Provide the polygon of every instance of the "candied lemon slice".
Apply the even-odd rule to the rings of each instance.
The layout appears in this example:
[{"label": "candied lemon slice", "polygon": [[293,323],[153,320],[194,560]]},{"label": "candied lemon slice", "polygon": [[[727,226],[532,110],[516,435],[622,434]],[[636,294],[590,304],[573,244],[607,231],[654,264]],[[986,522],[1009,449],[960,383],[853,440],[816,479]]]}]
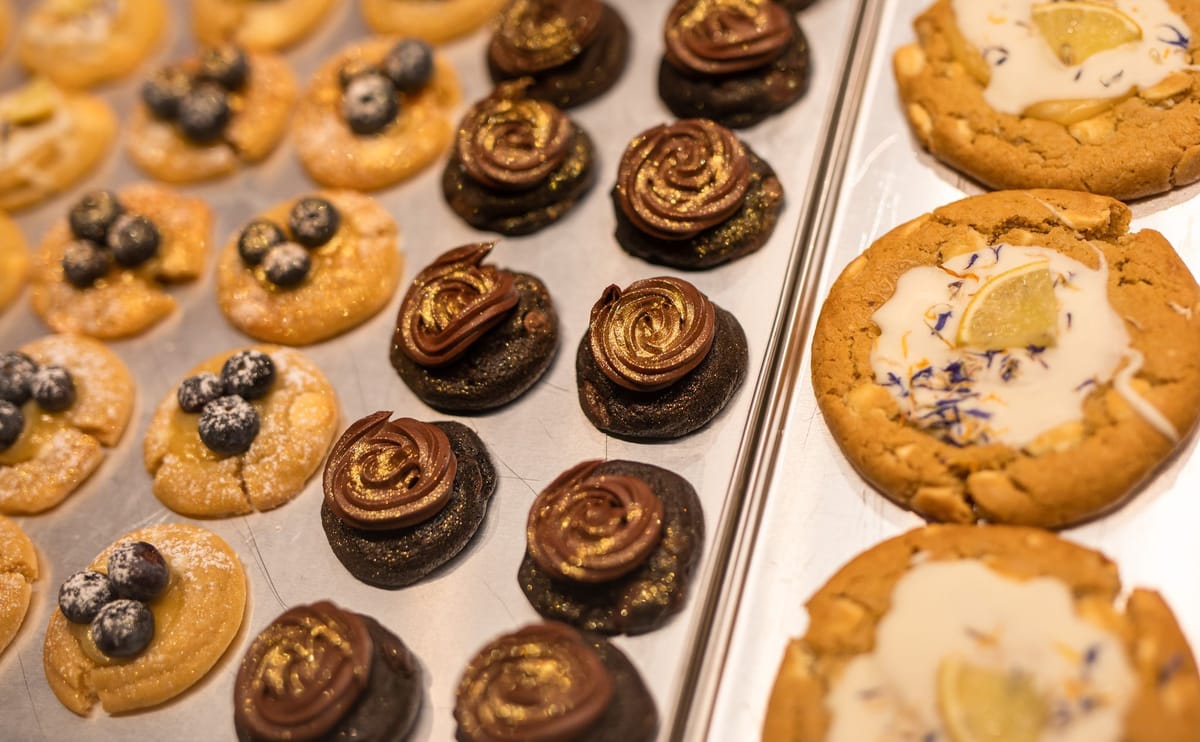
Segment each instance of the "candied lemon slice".
[{"label": "candied lemon slice", "polygon": [[33,124],[50,117],[54,112],[58,98],[58,93],[53,84],[44,78],[34,79],[22,87],[0,98],[0,118],[12,124],[19,125]]},{"label": "candied lemon slice", "polygon": [[1084,0],[1075,1],[1065,0],[1061,2],[1041,2],[1032,7],[1032,20],[1052,50],[1064,64],[1070,66],[1080,64],[1092,55],[1142,38],[1142,30],[1129,16],[1112,6]]},{"label": "candied lemon slice", "polygon": [[950,656],[940,664],[937,677],[937,701],[941,718],[951,742],[1038,742],[1047,717],[1047,704],[1027,675],[989,669]]},{"label": "candied lemon slice", "polygon": [[988,350],[999,350],[1029,346],[1052,346],[1056,343],[1058,307],[1048,261],[1040,260],[1011,269],[992,277],[972,296],[965,310],[957,332],[956,344]]}]

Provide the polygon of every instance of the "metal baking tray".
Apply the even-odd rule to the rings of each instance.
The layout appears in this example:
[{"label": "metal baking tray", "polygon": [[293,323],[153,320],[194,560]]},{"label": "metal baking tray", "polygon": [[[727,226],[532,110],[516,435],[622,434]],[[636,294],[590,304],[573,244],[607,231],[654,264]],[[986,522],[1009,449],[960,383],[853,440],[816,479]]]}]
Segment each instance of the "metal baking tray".
[{"label": "metal baking tray", "polygon": [[[138,379],[138,396],[131,426],[95,476],[56,510],[17,520],[37,545],[42,568],[26,623],[0,661],[0,738],[7,740],[233,739],[232,688],[236,667],[253,635],[288,606],[325,598],[374,617],[401,637],[419,657],[425,673],[426,699],[414,739],[452,739],[454,690],[467,660],[490,638],[538,619],[518,588],[516,573],[524,548],[524,522],[534,495],[565,468],[590,457],[647,461],[677,471],[698,489],[708,526],[705,547],[685,610],[658,632],[614,641],[636,664],[656,699],[664,740],[682,732],[714,610],[719,607],[728,555],[739,525],[746,468],[755,459],[775,356],[803,264],[795,236],[809,206],[810,172],[822,151],[824,129],[844,76],[841,65],[857,5],[849,0],[824,0],[801,14],[800,22],[812,45],[814,74],[810,91],[797,106],[740,135],[777,169],[786,190],[785,211],[769,244],[752,256],[709,272],[681,274],[644,263],[620,251],[613,239],[614,219],[608,194],[620,155],[635,133],[672,117],[655,93],[665,4],[616,1],[632,32],[630,65],[615,90],[571,115],[597,140],[599,177],[596,188],[569,217],[531,237],[503,240],[492,255],[498,264],[538,275],[547,283],[560,313],[562,341],[552,368],[529,394],[495,413],[461,419],[485,440],[499,475],[498,491],[478,535],[461,557],[416,586],[393,592],[370,587],[349,576],[328,548],[318,516],[322,494],[318,475],[294,501],[272,512],[202,523],[231,543],[246,568],[250,595],[243,629],[215,669],[187,693],[160,707],[114,719],[99,711],[83,720],[61,706],[45,682],[41,659],[44,630],[61,581],[119,536],[145,524],[186,520],[158,504],[141,461],[141,441],[155,406],[194,364],[217,352],[251,343],[227,324],[216,307],[212,269],[200,281],[171,290],[180,305],[172,317],[138,338],[111,344]],[[591,427],[577,405],[573,360],[592,305],[606,286],[664,274],[683,275],[739,318],[749,339],[749,379],[726,410],[707,429],[681,440],[649,446],[612,439]],[[304,351],[329,377],[340,395],[342,426],[379,409],[427,419],[445,419],[416,400],[388,365],[388,346],[402,289],[383,312],[360,328]],[[440,195],[440,165],[402,185],[376,194],[402,229],[406,284],[422,266],[447,248],[492,237],[472,230],[453,214]],[[248,218],[278,201],[313,188],[287,141],[267,161],[225,180],[181,189],[208,200],[215,212],[214,253]],[[69,192],[17,217],[31,248],[78,195],[90,187],[115,187],[145,180],[128,162],[123,134],[99,171]],[[353,1],[342,2],[319,32],[285,55],[303,85],[320,62],[346,43],[368,34]],[[131,110],[140,81],[152,68],[194,50],[183,0],[175,0],[169,37],[135,77],[100,91],[123,116]],[[442,48],[457,68],[465,90],[461,110],[490,91],[484,59],[487,32]],[[48,331],[30,310],[27,294],[0,317],[0,349],[13,348]],[[0,85],[5,90],[22,79],[10,43],[0,66]]]},{"label": "metal baking tray", "polygon": [[[727,578],[727,609],[718,618],[712,647],[701,670],[702,684],[686,739],[725,740],[758,735],[774,678],[788,639],[803,634],[809,621],[803,604],[849,559],[883,540],[922,524],[924,520],[892,504],[865,482],[842,455],[820,414],[810,383],[809,349],[817,310],[841,269],[886,231],[941,205],[985,190],[923,153],[904,120],[891,68],[892,51],[915,38],[910,22],[930,0],[865,0],[854,53],[848,58],[840,127],[830,132],[824,161],[826,191],[811,211],[812,223],[799,239],[817,264],[814,283],[801,293],[780,350],[780,370],[767,393],[776,416],[770,420],[752,469],[755,473]],[[1200,592],[1192,567],[1200,557],[1200,542],[1195,537],[1195,519],[1200,516],[1200,462],[1194,437],[1134,498],[1118,511],[1061,535],[1100,550],[1118,562],[1124,587],[1147,586],[1162,591],[1192,643],[1200,641]],[[1200,191],[1195,185],[1133,204],[1133,229],[1157,229],[1169,239],[1194,273],[1200,273],[1200,226],[1192,200]]]}]

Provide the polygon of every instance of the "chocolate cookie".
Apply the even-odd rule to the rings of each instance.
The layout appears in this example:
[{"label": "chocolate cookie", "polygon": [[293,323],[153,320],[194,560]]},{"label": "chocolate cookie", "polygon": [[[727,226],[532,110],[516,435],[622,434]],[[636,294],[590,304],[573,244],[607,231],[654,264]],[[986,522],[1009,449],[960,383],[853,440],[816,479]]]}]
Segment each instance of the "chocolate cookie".
[{"label": "chocolate cookie", "polygon": [[455,148],[443,174],[443,193],[451,208],[471,226],[508,235],[530,234],[559,219],[580,200],[595,182],[594,149],[590,136],[552,104],[525,97],[524,83],[502,83],[492,95],[475,105],[459,125]]},{"label": "chocolate cookie", "polygon": [[321,511],[322,524],[334,554],[356,578],[374,586],[391,589],[411,585],[454,557],[466,546],[482,522],[496,486],[496,476],[484,444],[473,431],[456,422],[423,423],[406,417],[389,422],[390,412],[377,412],[353,424],[335,445],[326,464],[324,479],[325,498]]},{"label": "chocolate cookie", "polygon": [[691,284],[681,279],[662,277],[637,281],[624,290],[610,285],[592,310],[590,327],[580,343],[575,361],[579,401],[586,416],[598,429],[612,435],[633,440],[678,438],[701,428],[727,404],[744,379],[749,359],[745,335],[734,315],[714,305]]},{"label": "chocolate cookie", "polygon": [[456,248],[442,255],[417,276],[401,304],[391,348],[391,361],[399,376],[422,401],[439,410],[458,413],[484,411],[504,405],[528,390],[550,366],[558,344],[558,318],[546,288],[538,278],[482,264],[495,243],[480,243]]},{"label": "chocolate cookie", "polygon": [[665,29],[666,53],[659,67],[658,82],[659,95],[675,115],[681,118],[704,117],[733,128],[747,128],[795,103],[807,91],[810,75],[809,45],[794,16],[780,4],[770,0],[679,0],[670,12]]},{"label": "chocolate cookie", "polygon": [[496,740],[572,740],[576,742],[648,742],[656,737],[658,718],[654,703],[637,670],[621,651],[599,636],[582,634],[563,623],[533,624],[497,638],[480,650],[467,666],[457,689],[454,715],[458,724],[455,739],[461,742],[492,742]]},{"label": "chocolate cookie", "polygon": [[568,108],[585,103],[607,92],[623,73],[628,57],[629,33],[623,19],[615,9],[600,0],[512,0],[501,13],[499,24],[488,48],[488,67],[494,82],[528,77],[533,81],[527,92],[530,97],[548,101],[561,108]]},{"label": "chocolate cookie", "polygon": [[772,168],[727,129],[706,119],[692,119],[652,128],[633,139],[623,155],[612,194],[616,215],[616,240],[625,251],[650,262],[688,270],[711,268],[762,248],[774,229],[783,205],[784,191]]},{"label": "chocolate cookie", "polygon": [[595,461],[584,462],[563,473],[540,493],[532,505],[527,524],[527,550],[518,572],[519,585],[534,608],[545,618],[563,621],[582,629],[605,634],[641,634],[655,629],[682,607],[691,573],[699,558],[703,542],[704,524],[700,503],[692,486],[677,474],[652,465],[628,461]]}]

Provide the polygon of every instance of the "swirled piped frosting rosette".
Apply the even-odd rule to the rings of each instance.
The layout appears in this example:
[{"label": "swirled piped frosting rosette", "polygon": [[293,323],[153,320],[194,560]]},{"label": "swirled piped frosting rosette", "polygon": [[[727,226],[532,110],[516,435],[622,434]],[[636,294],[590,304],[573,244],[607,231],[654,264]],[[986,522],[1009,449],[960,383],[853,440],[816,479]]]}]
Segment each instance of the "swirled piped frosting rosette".
[{"label": "swirled piped frosting rosette", "polygon": [[491,41],[489,52],[490,59],[507,73],[521,75],[549,70],[571,61],[596,37],[604,7],[600,0],[512,0],[501,14],[499,26]]},{"label": "swirled piped frosting rosette", "polygon": [[521,92],[524,86],[519,84],[502,84],[496,92],[473,106],[460,125],[456,141],[456,155],[470,176],[480,184],[500,190],[522,190],[538,185],[563,163],[573,143],[574,129],[566,115],[552,104],[527,98]]},{"label": "swirled piped frosting rosette", "polygon": [[389,420],[390,412],[377,412],[352,424],[336,444],[326,465],[324,482],[327,504],[336,515],[352,526],[366,530],[394,529],[424,522],[444,508],[452,495],[457,461],[446,434],[436,426],[408,418]]},{"label": "swirled piped frosting rosette", "polygon": [[793,25],[788,11],[772,0],[679,0],[668,15],[665,32],[666,59],[677,67],[703,74],[720,75],[742,72],[766,65],[780,57],[794,38]]}]

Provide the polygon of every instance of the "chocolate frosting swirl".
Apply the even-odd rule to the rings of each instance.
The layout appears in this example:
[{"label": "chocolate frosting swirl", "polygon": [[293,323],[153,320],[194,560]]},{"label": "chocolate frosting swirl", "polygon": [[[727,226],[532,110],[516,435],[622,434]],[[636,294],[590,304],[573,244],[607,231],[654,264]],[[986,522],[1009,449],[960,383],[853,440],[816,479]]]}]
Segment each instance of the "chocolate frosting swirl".
[{"label": "chocolate frosting swirl", "polygon": [[523,92],[525,84],[503,84],[491,95],[473,106],[465,117],[458,131],[456,142],[456,153],[471,178],[487,187],[505,190],[527,189],[541,184],[565,159],[574,141],[574,129],[569,119],[561,110],[549,103],[526,98]]},{"label": "chocolate frosting swirl", "polygon": [[654,127],[635,138],[623,154],[618,173],[617,201],[622,211],[642,232],[667,241],[687,239],[732,217],[742,206],[750,180],[749,160],[744,147],[732,131],[708,119],[687,119],[671,124]]},{"label": "chocolate frosting swirl", "polygon": [[478,243],[455,248],[445,253],[418,274],[402,303],[398,323],[401,336],[400,349],[415,363],[428,367],[442,366],[455,360],[488,331],[500,323],[519,301],[513,273],[482,263],[495,243]]},{"label": "chocolate frosting swirl", "polygon": [[458,687],[455,714],[460,736],[472,742],[569,742],[585,732],[602,717],[613,696],[613,680],[596,650],[574,629],[563,624],[547,623],[532,625],[498,638],[483,648],[468,665]]},{"label": "chocolate frosting swirl", "polygon": [[492,61],[506,73],[516,75],[535,73],[563,65],[576,57],[596,36],[604,8],[601,0],[511,0],[500,16],[500,23],[490,42],[489,55]]},{"label": "chocolate frosting swirl", "polygon": [[275,741],[316,739],[331,731],[354,706],[368,684],[374,649],[373,642],[361,617],[326,601],[297,606],[282,614],[255,638],[240,666],[235,683],[235,713],[238,726],[247,729],[254,738]]},{"label": "chocolate frosting swirl", "polygon": [[604,462],[596,460],[581,463],[561,475],[542,491],[533,502],[527,523],[527,546],[532,559],[546,572],[572,581],[594,583],[616,579],[638,568],[655,549],[662,536],[663,504],[647,483],[639,478],[621,475],[594,475],[595,470]]},{"label": "chocolate frosting swirl", "polygon": [[679,0],[670,12],[665,30],[666,58],[677,68],[713,75],[737,73],[766,65],[780,57],[793,39],[793,28],[788,11],[772,0]]},{"label": "chocolate frosting swirl", "polygon": [[715,310],[708,298],[689,282],[672,277],[659,277],[636,281],[623,291],[615,285],[610,285],[592,309],[589,330],[590,349],[598,367],[613,383],[632,391],[654,391],[675,383],[703,361],[713,344],[715,329]]},{"label": "chocolate frosting swirl", "polygon": [[348,428],[335,445],[326,464],[323,483],[327,505],[338,517],[354,527],[369,530],[395,529],[422,523],[443,509],[451,498],[458,463],[446,435],[438,426],[407,418],[390,421],[391,411],[375,412],[356,422]]}]

